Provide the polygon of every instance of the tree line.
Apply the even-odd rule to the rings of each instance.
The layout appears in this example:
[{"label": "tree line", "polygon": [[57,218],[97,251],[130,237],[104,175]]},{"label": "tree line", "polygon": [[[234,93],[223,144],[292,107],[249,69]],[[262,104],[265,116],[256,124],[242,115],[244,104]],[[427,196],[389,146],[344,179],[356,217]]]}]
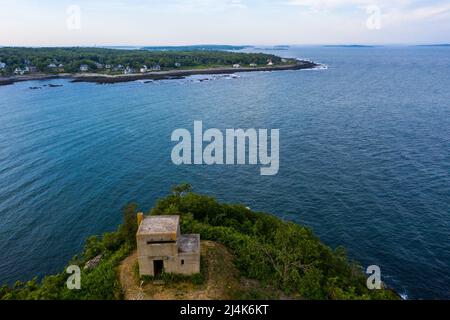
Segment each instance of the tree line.
[{"label": "tree line", "polygon": [[265,66],[269,60],[276,64],[284,63],[281,58],[274,55],[259,53],[240,53],[236,52],[207,50],[173,51],[128,50],[97,48],[29,48],[5,47],[0,49],[0,62],[7,65],[1,70],[3,74],[12,74],[16,68],[34,67],[36,72],[55,73],[61,72],[74,73],[79,71],[81,65],[87,65],[92,71],[105,69],[108,64],[111,68],[119,66],[134,68],[140,68],[145,65],[150,68],[158,65],[162,69],[172,69],[176,67],[198,67],[229,66],[234,64],[247,65],[254,64]]}]

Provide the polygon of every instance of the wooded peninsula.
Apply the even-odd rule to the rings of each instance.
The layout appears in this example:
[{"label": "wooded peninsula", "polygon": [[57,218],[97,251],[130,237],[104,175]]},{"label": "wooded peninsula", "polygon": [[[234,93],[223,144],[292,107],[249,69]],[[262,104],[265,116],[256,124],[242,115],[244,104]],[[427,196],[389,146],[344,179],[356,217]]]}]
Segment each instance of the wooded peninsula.
[{"label": "wooded peninsula", "polygon": [[182,77],[194,74],[213,74],[238,72],[284,70],[312,68],[318,65],[312,62],[279,57],[275,55],[262,53],[249,53],[213,50],[158,50],[138,49],[132,50],[118,49],[74,47],[62,48],[31,48],[5,47],[0,49],[0,85],[11,84],[17,81],[64,77],[72,78],[76,81],[82,81],[102,83],[108,83],[130,81],[145,79],[159,80],[174,77]]}]

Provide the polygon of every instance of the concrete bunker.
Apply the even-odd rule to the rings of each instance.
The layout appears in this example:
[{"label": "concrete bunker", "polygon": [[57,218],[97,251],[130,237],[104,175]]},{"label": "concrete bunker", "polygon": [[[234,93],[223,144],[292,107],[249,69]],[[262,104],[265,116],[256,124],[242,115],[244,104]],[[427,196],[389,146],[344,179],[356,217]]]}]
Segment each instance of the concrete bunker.
[{"label": "concrete bunker", "polygon": [[180,217],[176,215],[169,216],[150,216],[143,218],[139,225],[137,233],[137,248],[139,268],[140,275],[157,276],[163,273],[171,273],[189,275],[200,272],[200,234],[191,234],[181,235],[179,223]]}]

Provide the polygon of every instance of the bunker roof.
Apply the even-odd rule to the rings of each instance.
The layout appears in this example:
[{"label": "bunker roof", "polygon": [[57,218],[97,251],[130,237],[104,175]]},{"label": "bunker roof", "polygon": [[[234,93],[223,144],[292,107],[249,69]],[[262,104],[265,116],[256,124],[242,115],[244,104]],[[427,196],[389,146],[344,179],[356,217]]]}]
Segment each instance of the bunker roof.
[{"label": "bunker roof", "polygon": [[147,235],[170,234],[177,234],[179,223],[179,216],[169,216],[149,216],[144,219],[141,223],[138,230],[138,235]]},{"label": "bunker roof", "polygon": [[178,246],[179,252],[180,253],[198,253],[200,250],[200,235],[198,234],[188,234],[186,235],[181,235],[178,242],[179,248]]}]

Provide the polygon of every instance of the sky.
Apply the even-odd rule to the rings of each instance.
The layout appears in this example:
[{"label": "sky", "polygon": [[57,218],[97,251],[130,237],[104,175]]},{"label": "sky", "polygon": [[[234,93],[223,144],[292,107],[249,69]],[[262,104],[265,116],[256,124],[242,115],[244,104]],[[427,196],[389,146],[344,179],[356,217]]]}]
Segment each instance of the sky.
[{"label": "sky", "polygon": [[49,46],[174,45],[210,44],[261,45],[364,44],[417,44],[450,43],[450,0],[184,0],[13,0],[0,0],[0,46]]}]

